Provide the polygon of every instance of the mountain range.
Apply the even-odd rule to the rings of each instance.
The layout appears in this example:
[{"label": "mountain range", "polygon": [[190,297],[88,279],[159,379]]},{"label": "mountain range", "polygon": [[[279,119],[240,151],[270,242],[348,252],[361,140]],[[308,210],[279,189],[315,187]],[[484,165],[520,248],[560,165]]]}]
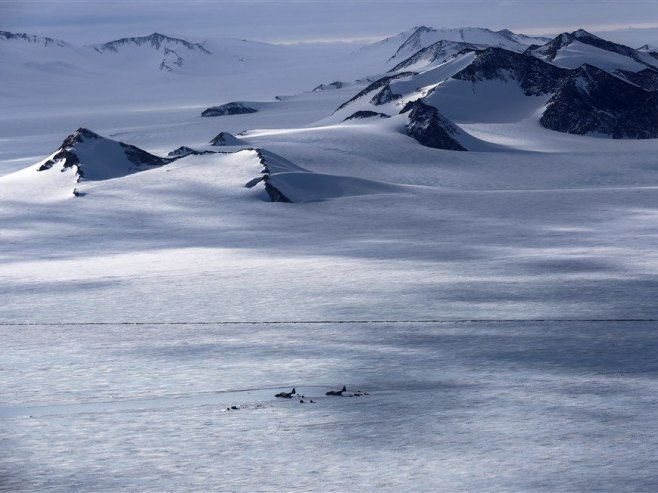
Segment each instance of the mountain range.
[{"label": "mountain range", "polygon": [[[605,40],[580,29],[548,39],[485,29],[435,29],[422,26],[360,49],[347,58],[370,59],[370,67],[379,66],[378,73],[362,73],[362,78],[321,84],[306,93],[265,102],[226,101],[200,112],[203,119],[240,122],[254,117],[268,121],[289,114],[289,109],[321,115],[313,124],[328,128],[346,128],[356,133],[361,127],[385,136],[403,135],[428,148],[455,151],[499,151],[500,146],[471,132],[472,125],[536,125],[558,132],[618,139],[658,139],[658,60],[649,45],[635,49]],[[216,153],[219,145],[225,154],[255,148],[265,172],[249,186],[262,182],[271,201],[305,201],[388,189],[375,180],[368,181],[329,173],[313,173],[280,157],[268,160],[287,166],[267,167],[267,148],[247,146],[253,131],[247,130],[233,137],[234,126],[203,136],[203,146],[184,143],[163,158],[135,146],[105,138],[86,128],[77,129],[52,155],[34,166],[35,171],[71,176],[71,186],[78,190],[83,182],[115,179],[168,165],[178,159],[190,160]],[[150,70],[141,66],[146,58],[160,71],[172,74],[192,74],[198,60],[216,60],[212,43],[193,42],[156,33],[142,37],[130,37],[86,47],[76,47],[64,41],[30,35],[1,32],[0,42],[25,49],[22,53],[27,59],[37,53],[46,58],[56,53],[87,60],[114,57],[123,70]],[[229,44],[251,50],[279,50],[275,46],[233,40]],[[224,59],[236,60],[235,55],[223,53]],[[329,103],[345,98],[331,110]],[[37,62],[22,59],[26,66]]]}]

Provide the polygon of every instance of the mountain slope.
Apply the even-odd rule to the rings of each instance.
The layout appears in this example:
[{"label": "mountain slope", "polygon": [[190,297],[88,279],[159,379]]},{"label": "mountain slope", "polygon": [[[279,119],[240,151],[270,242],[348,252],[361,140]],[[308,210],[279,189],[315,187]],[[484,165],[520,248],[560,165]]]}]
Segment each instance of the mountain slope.
[{"label": "mountain slope", "polygon": [[559,131],[576,134],[601,134],[618,139],[623,138],[639,139],[658,138],[658,113],[656,104],[658,93],[650,92],[619,79],[596,67],[585,65],[569,75],[549,101],[540,121],[544,127]]},{"label": "mountain slope", "polygon": [[658,70],[658,60],[647,53],[636,50],[632,48],[602,39],[584,30],[582,29],[569,33],[563,33],[541,47],[531,47],[527,53],[561,67],[568,68],[577,68],[586,63],[608,71],[626,70],[636,72],[650,67]]},{"label": "mountain slope", "polygon": [[95,51],[101,54],[116,54],[114,55],[124,54],[133,59],[143,52],[149,53],[154,51],[158,53],[159,60],[158,69],[170,72],[180,70],[186,62],[186,58],[191,55],[203,54],[208,55],[213,54],[203,45],[198,43],[194,43],[181,39],[168,36],[158,33],[154,33],[148,36],[123,38],[105,43],[91,46]]},{"label": "mountain slope", "polygon": [[514,33],[508,30],[493,31],[485,28],[471,28],[437,29],[420,26],[402,43],[393,55],[390,60],[404,60],[420,50],[440,41],[450,41],[478,45],[504,48],[509,50],[521,52],[533,44],[546,42],[547,38],[531,37]]},{"label": "mountain slope", "polygon": [[171,162],[176,158],[164,158],[153,155],[137,147],[131,145],[105,138],[85,128],[80,128],[65,139],[59,149],[45,160],[37,165],[36,172],[71,172],[76,177],[76,181],[87,180],[105,180],[120,177],[161,166]]}]

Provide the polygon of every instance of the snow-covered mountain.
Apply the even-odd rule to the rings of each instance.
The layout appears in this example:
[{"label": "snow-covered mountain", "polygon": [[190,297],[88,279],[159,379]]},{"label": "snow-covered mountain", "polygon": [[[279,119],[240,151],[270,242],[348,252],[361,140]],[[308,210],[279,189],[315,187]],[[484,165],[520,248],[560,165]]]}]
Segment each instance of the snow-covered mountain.
[{"label": "snow-covered mountain", "polygon": [[477,45],[469,43],[441,40],[418,51],[413,55],[394,66],[389,72],[396,72],[402,70],[406,70],[415,71],[429,68],[432,65],[438,65],[457,55],[470,51],[477,51],[487,47],[484,45]]},{"label": "snow-covered mountain", "polygon": [[401,44],[391,58],[395,60],[404,60],[418,51],[439,41],[450,41],[485,46],[501,47],[513,51],[522,51],[531,45],[547,41],[546,38],[528,36],[514,33],[506,29],[498,31],[494,31],[484,28],[435,29],[424,26],[420,26]]},{"label": "snow-covered mountain", "polygon": [[0,41],[10,41],[20,43],[29,43],[46,47],[52,46],[65,47],[70,44],[63,40],[33,35],[25,33],[14,33],[6,31],[0,31]]},{"label": "snow-covered mountain", "polygon": [[105,180],[120,177],[161,166],[169,163],[174,159],[157,157],[135,146],[103,137],[86,128],[80,128],[65,139],[60,148],[45,160],[38,164],[36,168],[36,172],[59,173],[70,172],[74,177],[76,182],[91,180]]},{"label": "snow-covered mountain", "polygon": [[568,68],[577,68],[586,63],[611,72],[624,70],[636,72],[648,68],[658,69],[658,60],[648,53],[602,39],[584,30],[582,29],[569,33],[563,33],[542,46],[529,48],[528,53],[561,67]]},{"label": "snow-covered mountain", "polygon": [[[0,40],[0,318],[2,377],[0,477],[7,491],[351,491],[356,490],[417,491],[655,491],[655,452],[658,447],[658,351],[657,154],[655,70],[610,72],[589,64],[568,68],[519,50],[460,41],[437,41],[409,57],[409,64],[387,73],[404,59],[384,63],[408,38],[394,38],[378,53],[351,55],[350,47],[279,47],[238,40],[208,40],[205,52],[180,45],[126,42],[110,52],[20,37]],[[174,49],[184,62],[160,71],[165,49]],[[277,399],[274,394],[294,387],[303,399]],[[325,394],[346,384],[351,398]]]},{"label": "snow-covered mountain", "polygon": [[417,26],[396,36],[374,43],[361,49],[356,53],[382,57],[386,56],[386,60],[389,65],[398,65],[421,50],[442,41],[447,41],[482,47],[491,46],[500,47],[519,52],[523,51],[533,44],[545,44],[550,39],[541,37],[533,37],[514,33],[508,30],[493,31],[485,28],[444,28],[438,29],[425,26]]},{"label": "snow-covered mountain", "polygon": [[185,40],[168,36],[158,33],[154,33],[149,36],[124,38],[101,44],[93,45],[92,48],[99,53],[105,54],[109,53],[126,55],[133,60],[140,51],[155,51],[159,53],[161,57],[158,68],[165,71],[173,71],[181,69],[185,63],[185,57],[191,54],[202,53],[208,55],[212,54],[203,44],[190,42]]},{"label": "snow-covered mountain", "polygon": [[[561,36],[541,48],[532,48],[522,53],[495,47],[480,49],[474,46],[448,45],[447,58],[442,58],[446,44],[442,42],[421,50],[396,69],[413,68],[419,72],[406,71],[378,79],[339,107],[336,112],[337,119],[358,111],[376,111],[391,116],[397,114],[411,101],[421,101],[426,106],[432,107],[457,124],[482,122],[497,123],[520,121],[531,119],[550,129],[563,132],[623,138],[641,139],[658,137],[658,108],[655,104],[658,70],[647,64],[639,63],[646,57],[634,50],[607,42],[578,31],[572,36]],[[595,60],[605,58],[609,63],[601,63],[616,75],[587,63],[572,69],[553,63],[563,47],[573,47],[577,38],[589,43],[597,50]],[[621,55],[640,71],[621,71],[618,59]],[[438,51],[439,57],[433,60]]]}]

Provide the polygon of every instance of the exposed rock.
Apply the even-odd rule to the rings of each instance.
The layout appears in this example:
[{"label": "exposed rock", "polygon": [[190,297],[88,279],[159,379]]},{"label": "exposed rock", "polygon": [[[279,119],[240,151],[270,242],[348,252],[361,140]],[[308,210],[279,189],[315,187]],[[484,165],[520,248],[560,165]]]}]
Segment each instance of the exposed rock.
[{"label": "exposed rock", "polygon": [[618,72],[620,76],[632,83],[637,85],[648,91],[658,91],[658,71],[650,68],[648,68],[638,72],[622,71]]},{"label": "exposed rock", "polygon": [[31,43],[40,44],[47,47],[52,46],[65,47],[70,45],[65,41],[48,37],[42,37],[28,34],[24,33],[14,33],[6,31],[0,31],[0,40],[18,40],[27,42]]},{"label": "exposed rock", "polygon": [[168,156],[173,157],[184,157],[190,155],[196,155],[213,154],[213,151],[205,150],[199,151],[186,146],[182,146],[170,152],[169,151]]},{"label": "exposed rock", "polygon": [[355,96],[338,107],[336,111],[339,111],[353,102],[373,92],[378,89],[388,89],[388,93],[382,94],[382,90],[372,99],[377,100],[389,97],[392,93],[388,86],[390,82],[397,79],[410,77],[416,75],[416,72],[402,72],[397,74],[383,77],[372,83],[355,95]]},{"label": "exposed rock", "polygon": [[230,102],[219,106],[211,107],[203,111],[201,115],[203,117],[210,117],[232,115],[246,114],[253,113],[259,111],[240,102]]},{"label": "exposed rock", "polygon": [[658,67],[658,63],[654,63],[640,52],[630,47],[605,40],[594,35],[582,29],[569,33],[563,33],[544,45],[539,47],[532,47],[527,50],[526,53],[547,61],[554,61],[562,49],[570,45],[576,41],[588,45],[629,58],[640,64],[650,67]]},{"label": "exposed rock", "polygon": [[210,144],[214,146],[231,146],[244,145],[244,142],[238,139],[229,132],[221,132],[211,140]]},{"label": "exposed rock", "polygon": [[343,121],[346,121],[356,119],[363,119],[376,117],[383,118],[390,118],[390,116],[386,114],[378,112],[370,111],[366,110],[362,110],[356,112],[349,116]]},{"label": "exposed rock", "polygon": [[431,148],[461,151],[467,151],[458,141],[457,137],[461,131],[456,127],[435,108],[425,104],[422,101],[418,100],[406,104],[401,113],[409,112],[409,122],[406,126],[406,133],[423,145]]},{"label": "exposed rock", "polygon": [[78,179],[98,180],[119,177],[171,163],[175,158],[162,158],[151,154],[137,147],[120,142],[105,138],[86,128],[80,128],[75,132],[68,136],[57,151],[46,160],[36,171],[41,172],[49,170],[56,165],[61,172],[72,168]]},{"label": "exposed rock", "polygon": [[92,46],[95,50],[101,53],[109,51],[112,52],[117,52],[123,47],[133,45],[138,46],[147,45],[159,50],[164,47],[165,49],[170,46],[179,46],[192,51],[200,51],[210,55],[212,53],[200,43],[192,43],[182,39],[168,36],[156,32],[147,36],[123,38],[109,42]]},{"label": "exposed rock", "polygon": [[441,40],[417,52],[413,55],[395,66],[388,72],[396,72],[404,69],[421,62],[428,64],[438,61],[442,62],[453,56],[471,51],[481,50],[485,46],[461,42],[457,42]]},{"label": "exposed rock", "polygon": [[593,66],[585,65],[573,72],[561,85],[549,101],[546,109],[540,121],[543,126],[550,129],[573,134],[601,134],[617,138],[630,138],[635,139],[658,138],[658,93],[647,91]]},{"label": "exposed rock", "polygon": [[557,67],[534,57],[498,48],[488,48],[478,53],[478,54],[470,65],[453,76],[454,79],[476,82],[485,80],[518,81],[525,94],[529,96],[536,96],[553,92],[560,81],[570,74],[569,70]]},{"label": "exposed rock", "polygon": [[340,81],[334,81],[334,82],[324,85],[326,84],[321,84],[314,88],[313,91],[321,91],[335,89],[340,89],[344,87],[344,83]]}]

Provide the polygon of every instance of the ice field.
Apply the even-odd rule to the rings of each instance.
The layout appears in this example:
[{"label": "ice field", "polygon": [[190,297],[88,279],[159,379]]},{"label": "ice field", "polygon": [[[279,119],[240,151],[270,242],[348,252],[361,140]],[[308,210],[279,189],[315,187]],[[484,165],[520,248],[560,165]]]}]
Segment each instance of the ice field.
[{"label": "ice field", "polygon": [[[0,99],[0,491],[658,491],[658,307],[658,140],[608,139],[559,133],[540,127],[534,116],[546,100],[526,100],[510,122],[494,118],[502,104],[514,104],[517,92],[491,88],[487,121],[474,121],[469,108],[452,107],[459,127],[481,142],[479,150],[462,152],[426,148],[400,131],[402,116],[344,122],[332,113],[372,81],[362,79],[386,68],[372,55],[391,49],[386,43],[349,56],[344,47],[266,47],[223,40],[225,71],[198,63],[207,73],[131,73],[121,87],[105,76],[117,67],[79,63],[75,92],[69,88],[72,67],[62,72],[40,59],[29,65],[11,64]],[[221,152],[187,156],[160,167],[113,178],[76,181],[71,172],[35,171],[80,126],[163,157],[181,145]],[[264,168],[255,149],[265,149],[277,171],[270,180],[298,203],[269,202],[262,183],[245,188]],[[257,113],[201,118],[201,110],[235,100],[259,106]],[[245,145],[214,148],[208,142],[222,130],[236,135]],[[343,386],[369,395],[331,398],[324,392]],[[315,86],[335,80],[348,81],[341,89],[311,91]],[[305,402],[273,396],[295,386]],[[36,72],[51,77],[49,86],[32,77]]]}]

